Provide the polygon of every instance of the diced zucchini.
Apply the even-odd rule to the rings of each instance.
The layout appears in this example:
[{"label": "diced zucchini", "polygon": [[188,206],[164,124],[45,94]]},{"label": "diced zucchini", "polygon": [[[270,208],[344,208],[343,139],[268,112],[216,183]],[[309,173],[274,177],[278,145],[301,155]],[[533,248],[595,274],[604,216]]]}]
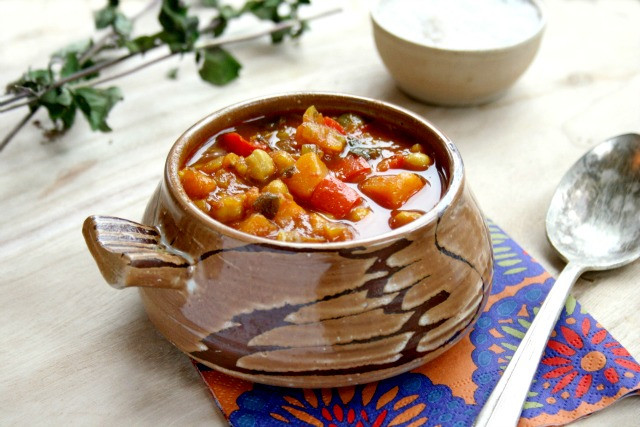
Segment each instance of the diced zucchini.
[{"label": "diced zucchini", "polygon": [[339,116],[337,120],[340,125],[348,132],[352,132],[356,130],[364,125],[364,121],[358,115],[351,113],[346,113]]},{"label": "diced zucchini", "polygon": [[248,167],[247,171],[247,175],[256,181],[263,182],[270,178],[275,172],[275,165],[273,159],[264,150],[256,149],[246,159],[246,163]]}]

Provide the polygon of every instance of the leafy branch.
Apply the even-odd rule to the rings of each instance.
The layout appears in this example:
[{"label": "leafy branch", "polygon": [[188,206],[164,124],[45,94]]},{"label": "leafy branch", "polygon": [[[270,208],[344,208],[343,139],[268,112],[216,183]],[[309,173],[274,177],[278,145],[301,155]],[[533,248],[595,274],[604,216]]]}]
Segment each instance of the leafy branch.
[{"label": "leafy branch", "polygon": [[[29,70],[18,79],[7,86],[5,95],[0,98],[0,113],[26,107],[30,110],[0,142],[0,152],[29,121],[40,108],[45,108],[54,127],[46,133],[51,137],[60,135],[73,126],[78,109],[88,122],[92,130],[106,132],[111,130],[106,121],[111,110],[123,97],[119,87],[99,88],[95,87],[138,71],[177,55],[194,54],[200,76],[204,81],[217,86],[225,85],[238,77],[242,65],[222,46],[270,35],[273,43],[279,43],[288,38],[298,38],[307,28],[307,22],[337,12],[332,10],[302,19],[298,15],[299,7],[310,4],[310,0],[247,0],[239,9],[213,0],[201,0],[198,5],[188,6],[178,0],[153,0],[135,16],[129,18],[119,9],[119,0],[108,0],[107,5],[93,14],[96,29],[107,31],[101,37],[73,44],[53,53],[46,68]],[[222,37],[230,22],[244,15],[252,15],[258,19],[273,22],[270,28],[241,35]],[[159,6],[158,19],[161,29],[152,34],[133,37],[135,21],[143,14]],[[170,51],[132,67],[104,76],[100,74],[130,59],[163,47]],[[207,25],[201,26],[199,16],[190,12],[194,9],[215,11],[214,17]]]}]

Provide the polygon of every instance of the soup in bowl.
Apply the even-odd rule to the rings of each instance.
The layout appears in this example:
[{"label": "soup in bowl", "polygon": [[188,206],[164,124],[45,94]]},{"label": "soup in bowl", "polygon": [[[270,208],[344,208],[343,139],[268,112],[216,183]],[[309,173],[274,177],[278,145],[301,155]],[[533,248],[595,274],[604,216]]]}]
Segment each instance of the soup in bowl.
[{"label": "soup in bowl", "polygon": [[493,261],[488,228],[468,188],[460,155],[452,142],[426,119],[391,104],[361,97],[327,93],[292,93],[248,101],[214,112],[191,127],[177,141],[168,154],[163,180],[149,202],[141,223],[107,216],[91,216],[82,229],[88,246],[107,282],[117,288],[138,287],[150,320],[167,339],[192,358],[216,370],[250,381],[292,387],[329,387],[363,383],[386,378],[416,367],[442,354],[468,332],[482,310],[490,291]]}]

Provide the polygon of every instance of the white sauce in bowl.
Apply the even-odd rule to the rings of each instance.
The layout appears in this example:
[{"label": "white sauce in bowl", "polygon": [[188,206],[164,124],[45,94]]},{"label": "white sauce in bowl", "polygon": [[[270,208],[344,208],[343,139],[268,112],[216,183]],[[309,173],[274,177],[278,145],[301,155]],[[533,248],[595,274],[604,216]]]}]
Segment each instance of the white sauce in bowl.
[{"label": "white sauce in bowl", "polygon": [[413,42],[446,49],[463,50],[477,50],[498,48],[513,45],[525,40],[537,32],[541,25],[542,19],[539,9],[530,0],[381,0],[374,11],[374,18],[378,24],[393,34]]}]

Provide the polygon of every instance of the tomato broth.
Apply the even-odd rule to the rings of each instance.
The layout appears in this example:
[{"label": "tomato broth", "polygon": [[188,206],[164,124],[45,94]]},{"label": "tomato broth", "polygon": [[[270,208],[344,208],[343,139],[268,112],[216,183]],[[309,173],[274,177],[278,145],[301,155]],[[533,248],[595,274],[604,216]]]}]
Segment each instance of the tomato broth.
[{"label": "tomato broth", "polygon": [[285,114],[257,118],[223,130],[212,137],[192,154],[179,173],[184,190],[195,205],[209,216],[240,231],[277,240],[295,242],[324,242],[343,241],[380,235],[414,221],[435,206],[440,199],[446,183],[434,152],[424,141],[419,141],[388,123],[371,119],[355,113],[323,114],[311,106],[302,114]]}]

